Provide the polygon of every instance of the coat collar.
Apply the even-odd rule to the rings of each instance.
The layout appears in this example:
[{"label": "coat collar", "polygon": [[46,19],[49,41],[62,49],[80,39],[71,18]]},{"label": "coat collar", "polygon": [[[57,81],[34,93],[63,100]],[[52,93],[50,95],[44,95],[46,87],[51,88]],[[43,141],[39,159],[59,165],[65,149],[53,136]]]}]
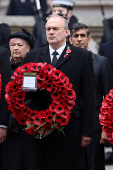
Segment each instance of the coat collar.
[{"label": "coat collar", "polygon": [[[51,64],[51,62],[49,50],[49,46],[45,46],[47,47],[44,47],[41,53],[40,57],[43,62],[47,62],[47,64]],[[64,57],[65,53],[66,55],[67,46],[69,45],[66,45],[66,46],[58,60],[55,66],[53,67],[57,67],[56,68],[63,64],[65,62],[70,58],[71,54],[71,53],[66,56],[68,57]]]}]

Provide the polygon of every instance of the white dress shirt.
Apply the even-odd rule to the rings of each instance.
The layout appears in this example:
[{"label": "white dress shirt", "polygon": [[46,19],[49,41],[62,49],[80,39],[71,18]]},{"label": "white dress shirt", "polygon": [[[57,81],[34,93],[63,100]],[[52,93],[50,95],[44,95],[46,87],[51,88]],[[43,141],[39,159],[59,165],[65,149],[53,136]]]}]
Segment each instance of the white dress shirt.
[{"label": "white dress shirt", "polygon": [[[57,59],[58,60],[63,51],[66,46],[66,43],[58,49],[56,50],[58,53],[58,55],[56,55]],[[49,49],[51,62],[52,64],[53,56],[54,55],[52,55],[55,50],[49,45]]]}]

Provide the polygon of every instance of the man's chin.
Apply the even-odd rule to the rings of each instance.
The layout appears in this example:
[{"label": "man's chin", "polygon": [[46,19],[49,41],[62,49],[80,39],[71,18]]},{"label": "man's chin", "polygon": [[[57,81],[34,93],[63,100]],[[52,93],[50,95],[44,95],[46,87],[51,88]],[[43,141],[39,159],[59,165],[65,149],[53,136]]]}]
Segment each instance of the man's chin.
[{"label": "man's chin", "polygon": [[76,47],[84,48],[84,46],[80,45],[76,45]]},{"label": "man's chin", "polygon": [[50,44],[56,44],[56,41],[51,40],[47,42]]}]

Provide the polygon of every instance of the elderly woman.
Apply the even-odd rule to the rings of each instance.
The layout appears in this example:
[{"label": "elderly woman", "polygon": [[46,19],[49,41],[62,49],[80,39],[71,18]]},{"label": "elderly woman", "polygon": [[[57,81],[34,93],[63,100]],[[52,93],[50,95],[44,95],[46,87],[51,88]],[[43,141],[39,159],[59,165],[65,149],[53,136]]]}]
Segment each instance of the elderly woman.
[{"label": "elderly woman", "polygon": [[[15,119],[11,112],[10,116],[9,129],[7,138],[3,145],[2,149],[3,154],[2,155],[2,160],[1,164],[2,166],[2,170],[36,170],[37,168],[36,161],[35,148],[36,150],[35,145],[36,141],[23,130],[25,128],[19,124]],[[26,53],[33,49],[35,40],[32,34],[30,34],[27,30],[23,29],[21,30],[24,32],[17,32],[9,36],[9,44],[11,55],[11,69],[12,75],[14,72],[17,67],[22,66],[24,58],[26,55]]]},{"label": "elderly woman", "polygon": [[9,44],[11,55],[11,63],[12,75],[13,73],[17,67],[21,66],[23,63],[24,57],[25,57],[27,52],[28,52],[34,48],[34,45],[35,39],[32,34],[30,34],[27,30],[23,29],[22,28],[23,32],[17,32],[11,35],[10,34],[9,40]]}]

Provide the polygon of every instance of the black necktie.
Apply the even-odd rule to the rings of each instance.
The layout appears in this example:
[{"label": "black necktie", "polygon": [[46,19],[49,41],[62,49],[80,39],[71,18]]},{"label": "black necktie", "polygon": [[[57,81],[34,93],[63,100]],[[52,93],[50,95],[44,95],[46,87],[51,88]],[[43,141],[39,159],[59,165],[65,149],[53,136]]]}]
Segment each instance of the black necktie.
[{"label": "black necktie", "polygon": [[55,51],[51,54],[53,55],[52,64],[54,67],[55,63],[56,65],[57,59],[56,55],[58,55],[58,53],[59,52]]}]

